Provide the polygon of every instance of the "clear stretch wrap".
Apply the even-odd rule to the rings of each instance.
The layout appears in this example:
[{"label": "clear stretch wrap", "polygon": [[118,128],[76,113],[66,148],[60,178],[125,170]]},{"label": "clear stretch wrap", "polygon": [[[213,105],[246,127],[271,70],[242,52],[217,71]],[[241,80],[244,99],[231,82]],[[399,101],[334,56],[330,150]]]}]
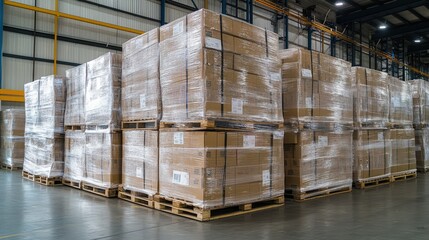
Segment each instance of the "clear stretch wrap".
[{"label": "clear stretch wrap", "polygon": [[66,93],[66,88],[64,78],[55,76],[48,76],[24,85],[25,93],[26,120],[25,131],[25,143],[24,166],[24,170],[35,175],[39,175],[47,177],[63,176],[64,162],[63,154],[64,150],[64,116]]},{"label": "clear stretch wrap", "polygon": [[123,44],[122,67],[122,120],[127,121],[151,119],[160,119],[161,109],[160,83],[159,76],[159,27],[141,35],[136,37],[128,41]]},{"label": "clear stretch wrap", "polygon": [[120,104],[121,106],[121,54],[117,54],[108,52],[98,58],[87,63],[87,79],[85,91],[85,119],[88,131],[104,129],[106,133],[116,129],[120,129],[121,114]]},{"label": "clear stretch wrap", "polygon": [[85,157],[84,176],[83,181],[98,186],[106,188],[117,188],[121,180],[121,155],[122,157],[121,149],[122,145],[121,133],[104,133],[86,132]]},{"label": "clear stretch wrap", "polygon": [[352,67],[353,89],[354,111],[354,122],[362,125],[361,127],[369,126],[382,127],[388,122],[389,112],[389,99],[388,82],[389,78],[387,73],[361,67]]},{"label": "clear stretch wrap", "polygon": [[429,129],[422,129],[418,130],[415,130],[415,143],[416,161],[417,169],[423,172],[425,172],[428,168],[429,170]]},{"label": "clear stretch wrap", "polygon": [[81,181],[83,177],[84,170],[85,164],[85,150],[86,140],[84,131],[77,130],[75,131],[67,130],[65,133],[65,144],[64,150],[65,148],[64,157],[64,174],[63,178],[70,180],[77,181]]},{"label": "clear stretch wrap", "polygon": [[283,132],[215,132],[203,131],[181,132],[164,132],[160,131],[159,179],[159,193],[164,196],[188,201],[201,208],[214,208],[253,202],[280,196],[284,193]]},{"label": "clear stretch wrap", "polygon": [[286,124],[292,124],[292,126],[301,122],[333,123],[353,125],[353,102],[351,86],[352,85],[351,70],[351,64],[343,60],[336,58],[317,52],[300,49],[288,49],[279,51],[279,55],[282,61],[283,103],[283,112]]},{"label": "clear stretch wrap", "polygon": [[206,10],[199,10],[184,17],[165,25],[160,28],[160,74],[162,101],[162,122],[179,122],[209,119],[244,120],[258,122],[283,122],[281,99],[281,85],[280,62],[278,55],[278,35],[274,33],[227,16],[222,15]]},{"label": "clear stretch wrap", "polygon": [[66,70],[66,80],[67,94],[65,111],[64,124],[69,126],[72,125],[85,125],[85,87],[87,74],[87,67],[86,63],[82,64],[82,65]]},{"label": "clear stretch wrap", "polygon": [[123,131],[122,179],[122,184],[123,188],[128,190],[145,193],[151,196],[158,192],[158,156],[159,152],[158,145],[158,131],[129,130],[131,131]]},{"label": "clear stretch wrap", "polygon": [[406,125],[410,125],[413,124],[413,99],[411,89],[411,85],[408,81],[403,81],[397,78],[389,76],[389,92],[390,100],[389,121],[390,123]]},{"label": "clear stretch wrap", "polygon": [[9,109],[1,111],[1,147],[0,145],[1,153],[1,163],[8,166],[13,167],[22,167],[24,159],[24,153],[25,139],[24,135],[25,127],[25,109]]},{"label": "clear stretch wrap", "polygon": [[353,178],[355,182],[366,180],[370,180],[385,177],[389,177],[391,172],[391,154],[388,134],[387,130],[381,129],[374,129],[370,130],[355,130],[353,136],[353,145],[354,161]]},{"label": "clear stretch wrap", "polygon": [[352,186],[352,131],[309,131],[289,132],[285,133],[284,157],[285,167],[285,188],[295,193],[304,193],[328,188],[332,189]]},{"label": "clear stretch wrap", "polygon": [[409,81],[411,84],[413,102],[414,123],[417,129],[424,125],[428,125],[429,123],[429,82],[424,80],[413,80]]},{"label": "clear stretch wrap", "polygon": [[407,171],[416,170],[416,157],[415,138],[415,134],[414,129],[389,129],[389,138],[391,150],[391,173],[393,174],[402,172]]}]

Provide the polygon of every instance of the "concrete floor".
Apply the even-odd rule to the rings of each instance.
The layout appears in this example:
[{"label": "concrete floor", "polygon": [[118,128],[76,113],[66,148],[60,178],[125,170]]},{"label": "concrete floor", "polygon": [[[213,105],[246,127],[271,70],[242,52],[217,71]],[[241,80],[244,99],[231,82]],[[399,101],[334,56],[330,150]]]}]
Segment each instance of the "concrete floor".
[{"label": "concrete floor", "polygon": [[107,199],[67,187],[47,187],[22,179],[19,172],[0,171],[0,239],[146,239],[190,240],[195,239],[288,239],[309,239],[313,240],[328,239],[390,240],[395,239],[429,239],[429,175],[419,175],[418,179],[393,184],[367,190],[355,190],[351,193],[313,200],[302,203],[287,201],[285,206],[260,212],[203,223],[171,215],[142,207],[117,199]]}]

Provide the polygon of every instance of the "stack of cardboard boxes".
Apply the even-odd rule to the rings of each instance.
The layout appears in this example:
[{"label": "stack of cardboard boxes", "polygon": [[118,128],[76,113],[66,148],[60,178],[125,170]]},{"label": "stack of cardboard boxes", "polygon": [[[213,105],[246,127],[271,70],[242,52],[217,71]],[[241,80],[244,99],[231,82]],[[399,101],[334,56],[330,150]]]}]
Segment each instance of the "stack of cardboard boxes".
[{"label": "stack of cardboard boxes", "polygon": [[116,196],[118,186],[121,180],[121,157],[122,143],[120,128],[120,124],[121,116],[120,112],[121,80],[121,63],[122,59],[120,54],[108,53],[87,63],[87,75],[85,92],[85,164],[83,167],[83,177],[82,186],[83,190],[89,191],[95,193],[103,192],[101,195],[109,197]]},{"label": "stack of cardboard boxes", "polygon": [[388,134],[391,153],[391,181],[395,180],[398,176],[401,180],[404,175],[416,174],[416,164],[415,141],[415,133],[413,127],[413,100],[410,83],[406,81],[402,81],[394,77],[389,77],[389,123],[388,125],[389,129]]},{"label": "stack of cardboard boxes", "polygon": [[415,145],[417,169],[422,172],[426,172],[429,168],[429,103],[429,82],[422,80],[410,80],[412,90],[413,104],[413,124],[415,131]]},{"label": "stack of cardboard boxes", "polygon": [[381,181],[390,182],[391,166],[390,146],[388,132],[386,127],[389,119],[389,78],[387,73],[361,67],[352,67],[353,89],[353,108],[354,112],[353,117],[355,126],[355,130],[353,136],[353,150],[354,154],[353,175],[353,179],[357,187],[364,187],[366,182]]},{"label": "stack of cardboard boxes", "polygon": [[1,111],[1,140],[0,147],[1,151],[0,155],[2,168],[5,168],[13,170],[18,169],[22,169],[23,165],[24,157],[24,152],[25,140],[24,136],[25,126],[25,110],[21,109],[9,109]]},{"label": "stack of cardboard boxes", "polygon": [[[158,191],[158,136],[157,123],[160,119],[161,113],[160,80],[159,82],[159,27],[142,35],[136,37],[123,44],[122,81],[122,125],[123,135],[122,184],[119,190],[119,197],[123,199],[139,203],[146,206],[153,207],[152,201],[153,197]],[[147,123],[151,122],[155,123],[148,128],[145,125],[139,126],[140,123]]]},{"label": "stack of cardboard boxes", "polygon": [[286,126],[284,151],[285,155],[285,177],[286,191],[296,199],[301,200],[328,193],[351,190],[352,180],[352,157],[351,153],[352,139],[351,127],[353,122],[351,81],[350,70],[351,66],[348,62],[316,52],[300,49],[289,49],[279,52],[282,63],[283,95],[283,110]]},{"label": "stack of cardboard boxes", "polygon": [[66,93],[66,89],[63,77],[48,76],[24,85],[25,92],[25,150],[23,172],[23,176],[40,176],[44,178],[63,177],[64,161],[63,155],[64,149],[64,113]]},{"label": "stack of cardboard boxes", "polygon": [[[277,128],[283,121],[281,107],[281,90],[280,67],[277,54],[278,48],[278,38],[276,34],[232,18],[205,10],[200,10],[170,23],[160,28],[160,74],[162,101],[162,115],[159,139],[159,199],[179,199],[189,205],[204,209],[211,209],[273,199],[283,199],[284,187],[283,156],[283,131],[254,129],[260,123],[277,123]],[[247,123],[242,132],[234,131],[234,123]],[[222,129],[231,129],[231,131],[219,130],[220,119],[222,123]],[[162,123],[174,123],[171,129]],[[193,123],[199,123],[197,128],[193,128]],[[161,206],[155,202],[156,209]],[[216,131],[204,131],[209,128]],[[177,126],[184,126],[187,131]],[[173,204],[173,209],[179,205]]]}]

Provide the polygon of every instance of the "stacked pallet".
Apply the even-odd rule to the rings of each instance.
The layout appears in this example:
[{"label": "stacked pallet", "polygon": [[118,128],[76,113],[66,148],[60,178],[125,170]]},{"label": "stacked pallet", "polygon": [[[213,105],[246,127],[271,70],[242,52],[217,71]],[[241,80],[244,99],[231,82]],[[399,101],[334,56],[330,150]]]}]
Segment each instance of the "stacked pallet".
[{"label": "stacked pallet", "polygon": [[85,91],[85,164],[83,167],[82,189],[92,193],[107,197],[116,197],[118,186],[121,180],[121,154],[122,143],[120,127],[121,113],[120,115],[121,77],[121,55],[112,53],[108,53],[87,63],[87,75]]},{"label": "stacked pallet", "polygon": [[148,207],[153,208],[153,199],[158,190],[158,125],[161,114],[161,105],[159,71],[159,27],[153,30],[132,39],[123,44],[122,81],[122,128],[123,132],[122,167],[122,183],[119,188],[118,197],[125,200]]},{"label": "stacked pallet", "polygon": [[161,27],[160,32],[160,75],[162,103],[162,114],[159,137],[159,195],[155,196],[155,209],[203,221],[250,212],[282,205],[284,200],[283,145],[283,131],[275,131],[282,126],[280,67],[277,54],[278,48],[278,38],[276,34],[229,17],[205,10],[200,10]]},{"label": "stacked pallet", "polygon": [[23,165],[24,157],[24,152],[25,140],[24,136],[25,126],[25,110],[21,109],[9,109],[1,111],[1,135],[0,144],[1,154],[0,152],[1,160],[1,167],[5,169],[13,170],[22,169]]},{"label": "stacked pallet", "polygon": [[46,185],[52,185],[61,184],[61,179],[63,175],[64,163],[63,153],[64,151],[64,114],[66,91],[64,80],[62,77],[48,76],[32,82],[25,84],[25,148],[23,172],[23,177],[30,180]]},{"label": "stacked pallet", "polygon": [[66,71],[66,78],[67,94],[64,120],[65,132],[64,172],[64,175],[62,180],[63,184],[80,189],[82,180],[85,160],[85,89],[87,74],[87,65],[86,63]]},{"label": "stacked pallet", "polygon": [[404,179],[415,178],[417,174],[416,165],[415,140],[415,133],[413,127],[413,101],[410,83],[405,81],[402,81],[394,77],[389,77],[389,108],[388,137],[390,146],[391,178],[391,182]]},{"label": "stacked pallet", "polygon": [[345,61],[316,52],[299,49],[290,49],[279,52],[282,63],[283,95],[283,110],[286,128],[284,145],[285,179],[286,195],[299,201],[351,191],[352,183],[352,157],[351,153],[352,139],[351,127],[353,122],[351,81],[350,72],[351,64]]},{"label": "stacked pallet", "polygon": [[413,104],[413,125],[415,130],[416,160],[417,166],[417,170],[421,172],[427,172],[429,169],[429,82],[422,80],[410,80],[412,90]]},{"label": "stacked pallet", "polygon": [[361,67],[352,67],[354,112],[353,116],[355,128],[353,135],[353,150],[354,154],[353,175],[353,180],[356,187],[361,188],[383,184],[390,183],[391,171],[391,147],[389,143],[389,134],[387,130],[387,126],[389,119],[389,77],[387,73]]}]

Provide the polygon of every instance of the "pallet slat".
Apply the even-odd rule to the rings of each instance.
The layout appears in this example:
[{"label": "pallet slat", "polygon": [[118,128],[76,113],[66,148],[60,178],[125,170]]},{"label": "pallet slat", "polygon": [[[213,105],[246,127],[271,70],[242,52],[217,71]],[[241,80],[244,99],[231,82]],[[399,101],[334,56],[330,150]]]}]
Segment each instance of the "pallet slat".
[{"label": "pallet slat", "polygon": [[140,205],[150,208],[154,207],[153,195],[151,195],[144,193],[135,191],[127,190],[120,186],[118,190],[118,198],[127,201]]},{"label": "pallet slat", "polygon": [[154,203],[155,209],[173,214],[179,216],[188,218],[200,221],[207,221],[230,217],[248,213],[260,211],[284,205],[284,196],[275,197],[267,200],[258,201],[250,203],[242,204],[234,206],[227,206],[218,208],[208,209],[203,209],[195,206],[191,203],[188,203],[181,200],[172,199],[157,195],[154,197],[155,202]]},{"label": "pallet slat", "polygon": [[157,130],[159,127],[159,121],[157,120],[137,120],[135,121],[123,121],[122,124],[122,130],[135,130],[139,129],[146,130]]},{"label": "pallet slat", "polygon": [[83,131],[85,130],[85,125],[67,125],[65,126],[64,127],[65,131],[69,130],[76,131],[78,130]]},{"label": "pallet slat", "polygon": [[391,176],[391,182],[407,180],[416,178],[417,176],[417,170],[413,170],[411,171],[407,171],[396,173],[392,173]]},{"label": "pallet slat", "polygon": [[391,178],[388,176],[379,177],[379,178],[360,180],[355,182],[354,184],[355,188],[359,189],[363,189],[373,187],[375,187],[391,183]]},{"label": "pallet slat", "polygon": [[21,170],[24,168],[21,166],[16,166],[10,165],[3,163],[1,165],[1,169],[9,170],[12,171]]},{"label": "pallet slat", "polygon": [[70,187],[78,189],[82,189],[82,186],[81,181],[72,180],[72,179],[63,178],[62,180],[62,184]]},{"label": "pallet slat", "polygon": [[25,179],[41,184],[47,186],[51,186],[62,185],[62,177],[45,177],[47,176],[34,175],[28,172],[24,171],[22,171],[22,177]]},{"label": "pallet slat", "polygon": [[285,192],[286,197],[294,199],[294,200],[299,202],[313,199],[331,196],[339,194],[351,192],[352,190],[352,186],[347,185],[345,186],[340,186],[328,188],[324,188],[312,190],[311,191],[299,192],[292,190],[286,190],[286,194]]},{"label": "pallet slat", "polygon": [[280,129],[284,127],[284,123],[277,123],[251,122],[241,121],[219,120],[199,120],[201,121],[178,122],[160,122],[160,128],[164,130],[260,130],[275,130]]},{"label": "pallet slat", "polygon": [[118,193],[118,188],[108,188],[100,186],[96,186],[96,185],[84,182],[82,182],[82,190],[98,195],[109,198],[116,197],[117,197]]},{"label": "pallet slat", "polygon": [[306,130],[335,130],[339,129],[344,130],[349,130],[353,129],[353,124],[351,123],[345,123],[325,122],[305,122],[302,121],[298,122],[289,122],[285,123],[285,128],[291,129]]}]

